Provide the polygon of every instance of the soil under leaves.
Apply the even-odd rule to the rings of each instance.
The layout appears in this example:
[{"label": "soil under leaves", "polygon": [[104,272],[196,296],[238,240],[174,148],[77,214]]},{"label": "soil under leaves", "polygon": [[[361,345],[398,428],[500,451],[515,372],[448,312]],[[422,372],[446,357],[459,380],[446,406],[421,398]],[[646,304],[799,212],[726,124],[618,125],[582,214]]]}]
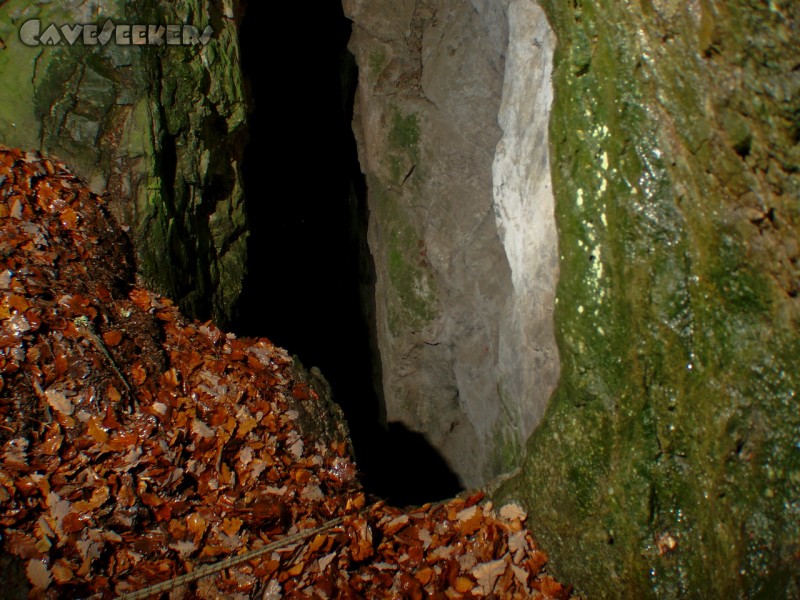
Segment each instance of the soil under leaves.
[{"label": "soil under leaves", "polygon": [[315,401],[315,392],[295,376],[289,354],[264,339],[237,339],[212,325],[186,321],[168,299],[134,285],[134,263],[127,238],[108,216],[103,203],[59,162],[0,147],[0,550],[0,582],[12,597],[53,598],[115,598],[343,517],[341,524],[161,595],[172,599],[187,598],[568,598],[570,591],[542,571],[547,559],[524,527],[525,513],[513,504],[497,510],[478,493],[436,504],[399,509],[365,496],[346,442],[304,438],[298,426],[298,399]]}]

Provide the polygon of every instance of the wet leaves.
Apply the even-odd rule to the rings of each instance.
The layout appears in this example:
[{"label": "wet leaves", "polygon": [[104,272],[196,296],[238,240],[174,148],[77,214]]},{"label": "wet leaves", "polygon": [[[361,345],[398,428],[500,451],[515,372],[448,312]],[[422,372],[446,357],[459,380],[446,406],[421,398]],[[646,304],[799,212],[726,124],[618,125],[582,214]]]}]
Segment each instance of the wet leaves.
[{"label": "wet leaves", "polygon": [[113,598],[249,551],[344,516],[342,524],[200,580],[169,595],[176,598],[536,598],[566,598],[570,592],[541,572],[546,560],[524,527],[525,514],[520,507],[502,507],[498,514],[480,493],[439,504],[401,510],[365,498],[346,444],[303,438],[299,432],[297,402],[316,402],[314,391],[294,378],[290,356],[267,340],[238,339],[208,323],[188,323],[168,299],[134,286],[123,239],[106,214],[102,203],[59,163],[0,148],[0,527],[2,550],[20,559],[34,598]]}]

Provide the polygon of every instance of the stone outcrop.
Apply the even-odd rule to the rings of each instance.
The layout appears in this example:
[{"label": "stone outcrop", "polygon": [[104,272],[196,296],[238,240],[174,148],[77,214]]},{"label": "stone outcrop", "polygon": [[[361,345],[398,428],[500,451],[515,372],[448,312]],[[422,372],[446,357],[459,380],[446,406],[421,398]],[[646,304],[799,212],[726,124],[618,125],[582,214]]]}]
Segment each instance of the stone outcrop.
[{"label": "stone outcrop", "polygon": [[550,130],[559,242],[556,267],[549,203],[546,130],[552,36],[533,2],[410,1],[388,5],[347,0],[344,4],[355,25],[351,47],[361,68],[355,126],[369,189],[371,247],[378,272],[376,308],[387,416],[426,433],[468,484],[511,466],[522,453],[516,443],[536,425],[557,374],[556,352],[547,342],[549,300],[556,271],[560,271],[555,310],[561,377],[548,411],[528,442],[522,468],[497,494],[526,503],[558,575],[590,597],[797,597],[800,593],[798,556],[800,488],[798,389],[800,385],[800,222],[800,113],[799,6],[795,2],[656,2],[644,5],[596,0],[542,3],[558,38],[553,75],[555,94]]},{"label": "stone outcrop", "polygon": [[377,339],[382,366],[386,419],[423,433],[467,485],[477,485],[518,465],[525,441],[540,418],[558,376],[558,359],[553,335],[552,310],[557,270],[557,251],[548,159],[547,124],[551,99],[550,76],[554,39],[542,10],[529,1],[491,2],[459,0],[372,1],[344,0],[345,14],[354,21],[350,46],[360,69],[354,121],[360,161],[366,177],[370,216],[368,238],[377,276],[375,298]]},{"label": "stone outcrop", "polygon": [[[35,2],[10,0],[0,5],[0,143],[41,151],[70,163],[98,194],[108,192],[116,219],[129,228],[137,250],[140,275],[149,285],[173,297],[190,314],[226,322],[241,288],[246,252],[246,223],[240,174],[246,107],[238,52],[237,25],[242,13],[237,0],[215,3],[186,0],[175,2],[99,2],[93,1]],[[23,24],[33,19],[40,19],[42,36],[49,25],[97,24],[101,31],[109,19],[114,24],[192,25],[202,32],[209,26],[214,32],[208,44],[147,46],[117,44],[116,37],[105,44],[84,45],[81,40],[70,46],[65,37],[58,45],[25,46],[18,35]]]},{"label": "stone outcrop", "polygon": [[800,299],[800,204],[800,5],[795,2],[726,1],[629,3],[600,0],[565,1],[543,1],[558,38],[551,131],[561,270],[555,311],[563,375],[544,420],[531,439],[522,473],[500,492],[524,500],[557,572],[590,598],[791,598],[800,596],[800,450]]}]

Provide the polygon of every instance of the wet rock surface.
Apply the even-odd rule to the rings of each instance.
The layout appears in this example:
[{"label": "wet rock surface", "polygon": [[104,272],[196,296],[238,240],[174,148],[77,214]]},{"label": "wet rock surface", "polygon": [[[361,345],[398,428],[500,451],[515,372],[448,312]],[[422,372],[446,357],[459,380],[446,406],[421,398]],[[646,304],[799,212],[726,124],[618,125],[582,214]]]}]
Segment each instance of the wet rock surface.
[{"label": "wet rock surface", "polygon": [[[6,45],[0,56],[0,143],[41,151],[69,162],[97,193],[107,193],[110,209],[122,225],[129,226],[136,248],[139,273],[148,284],[175,299],[190,314],[226,323],[241,287],[246,255],[246,224],[240,170],[247,107],[239,62],[237,30],[241,9],[237,1],[218,5],[187,0],[179,2],[25,2],[10,0],[0,6],[0,37]],[[107,22],[152,25],[191,25],[201,31],[210,26],[214,32],[207,44],[150,46],[117,44],[116,37],[107,44],[86,45],[82,43],[28,46],[21,42],[19,31],[24,23],[39,18],[42,37],[50,25],[96,24],[101,30]]]},{"label": "wet rock surface", "polygon": [[559,41],[554,74],[555,96],[551,129],[561,268],[556,315],[563,376],[545,419],[530,441],[523,471],[500,495],[523,499],[542,528],[542,538],[560,572],[592,598],[751,597],[797,597],[800,593],[798,554],[800,489],[798,389],[800,368],[798,236],[800,185],[798,38],[799,8],[794,2],[657,2],[647,7],[600,1],[543,2]]}]

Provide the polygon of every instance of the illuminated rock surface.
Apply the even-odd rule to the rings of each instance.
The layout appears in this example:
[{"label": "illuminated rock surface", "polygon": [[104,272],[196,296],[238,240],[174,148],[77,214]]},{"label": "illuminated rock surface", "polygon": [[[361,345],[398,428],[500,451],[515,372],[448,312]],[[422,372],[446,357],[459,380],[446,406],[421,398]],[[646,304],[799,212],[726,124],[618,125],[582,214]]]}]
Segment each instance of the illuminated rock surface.
[{"label": "illuminated rock surface", "polygon": [[370,208],[369,243],[376,270],[376,322],[387,421],[399,421],[424,434],[467,485],[478,485],[519,465],[524,441],[540,418],[559,373],[552,324],[552,307],[558,266],[552,196],[549,181],[547,129],[550,101],[549,72],[554,40],[542,11],[530,2],[486,3],[456,0],[403,3],[344,1],[345,13],[355,21],[350,45],[359,66],[359,85],[354,122]]}]

